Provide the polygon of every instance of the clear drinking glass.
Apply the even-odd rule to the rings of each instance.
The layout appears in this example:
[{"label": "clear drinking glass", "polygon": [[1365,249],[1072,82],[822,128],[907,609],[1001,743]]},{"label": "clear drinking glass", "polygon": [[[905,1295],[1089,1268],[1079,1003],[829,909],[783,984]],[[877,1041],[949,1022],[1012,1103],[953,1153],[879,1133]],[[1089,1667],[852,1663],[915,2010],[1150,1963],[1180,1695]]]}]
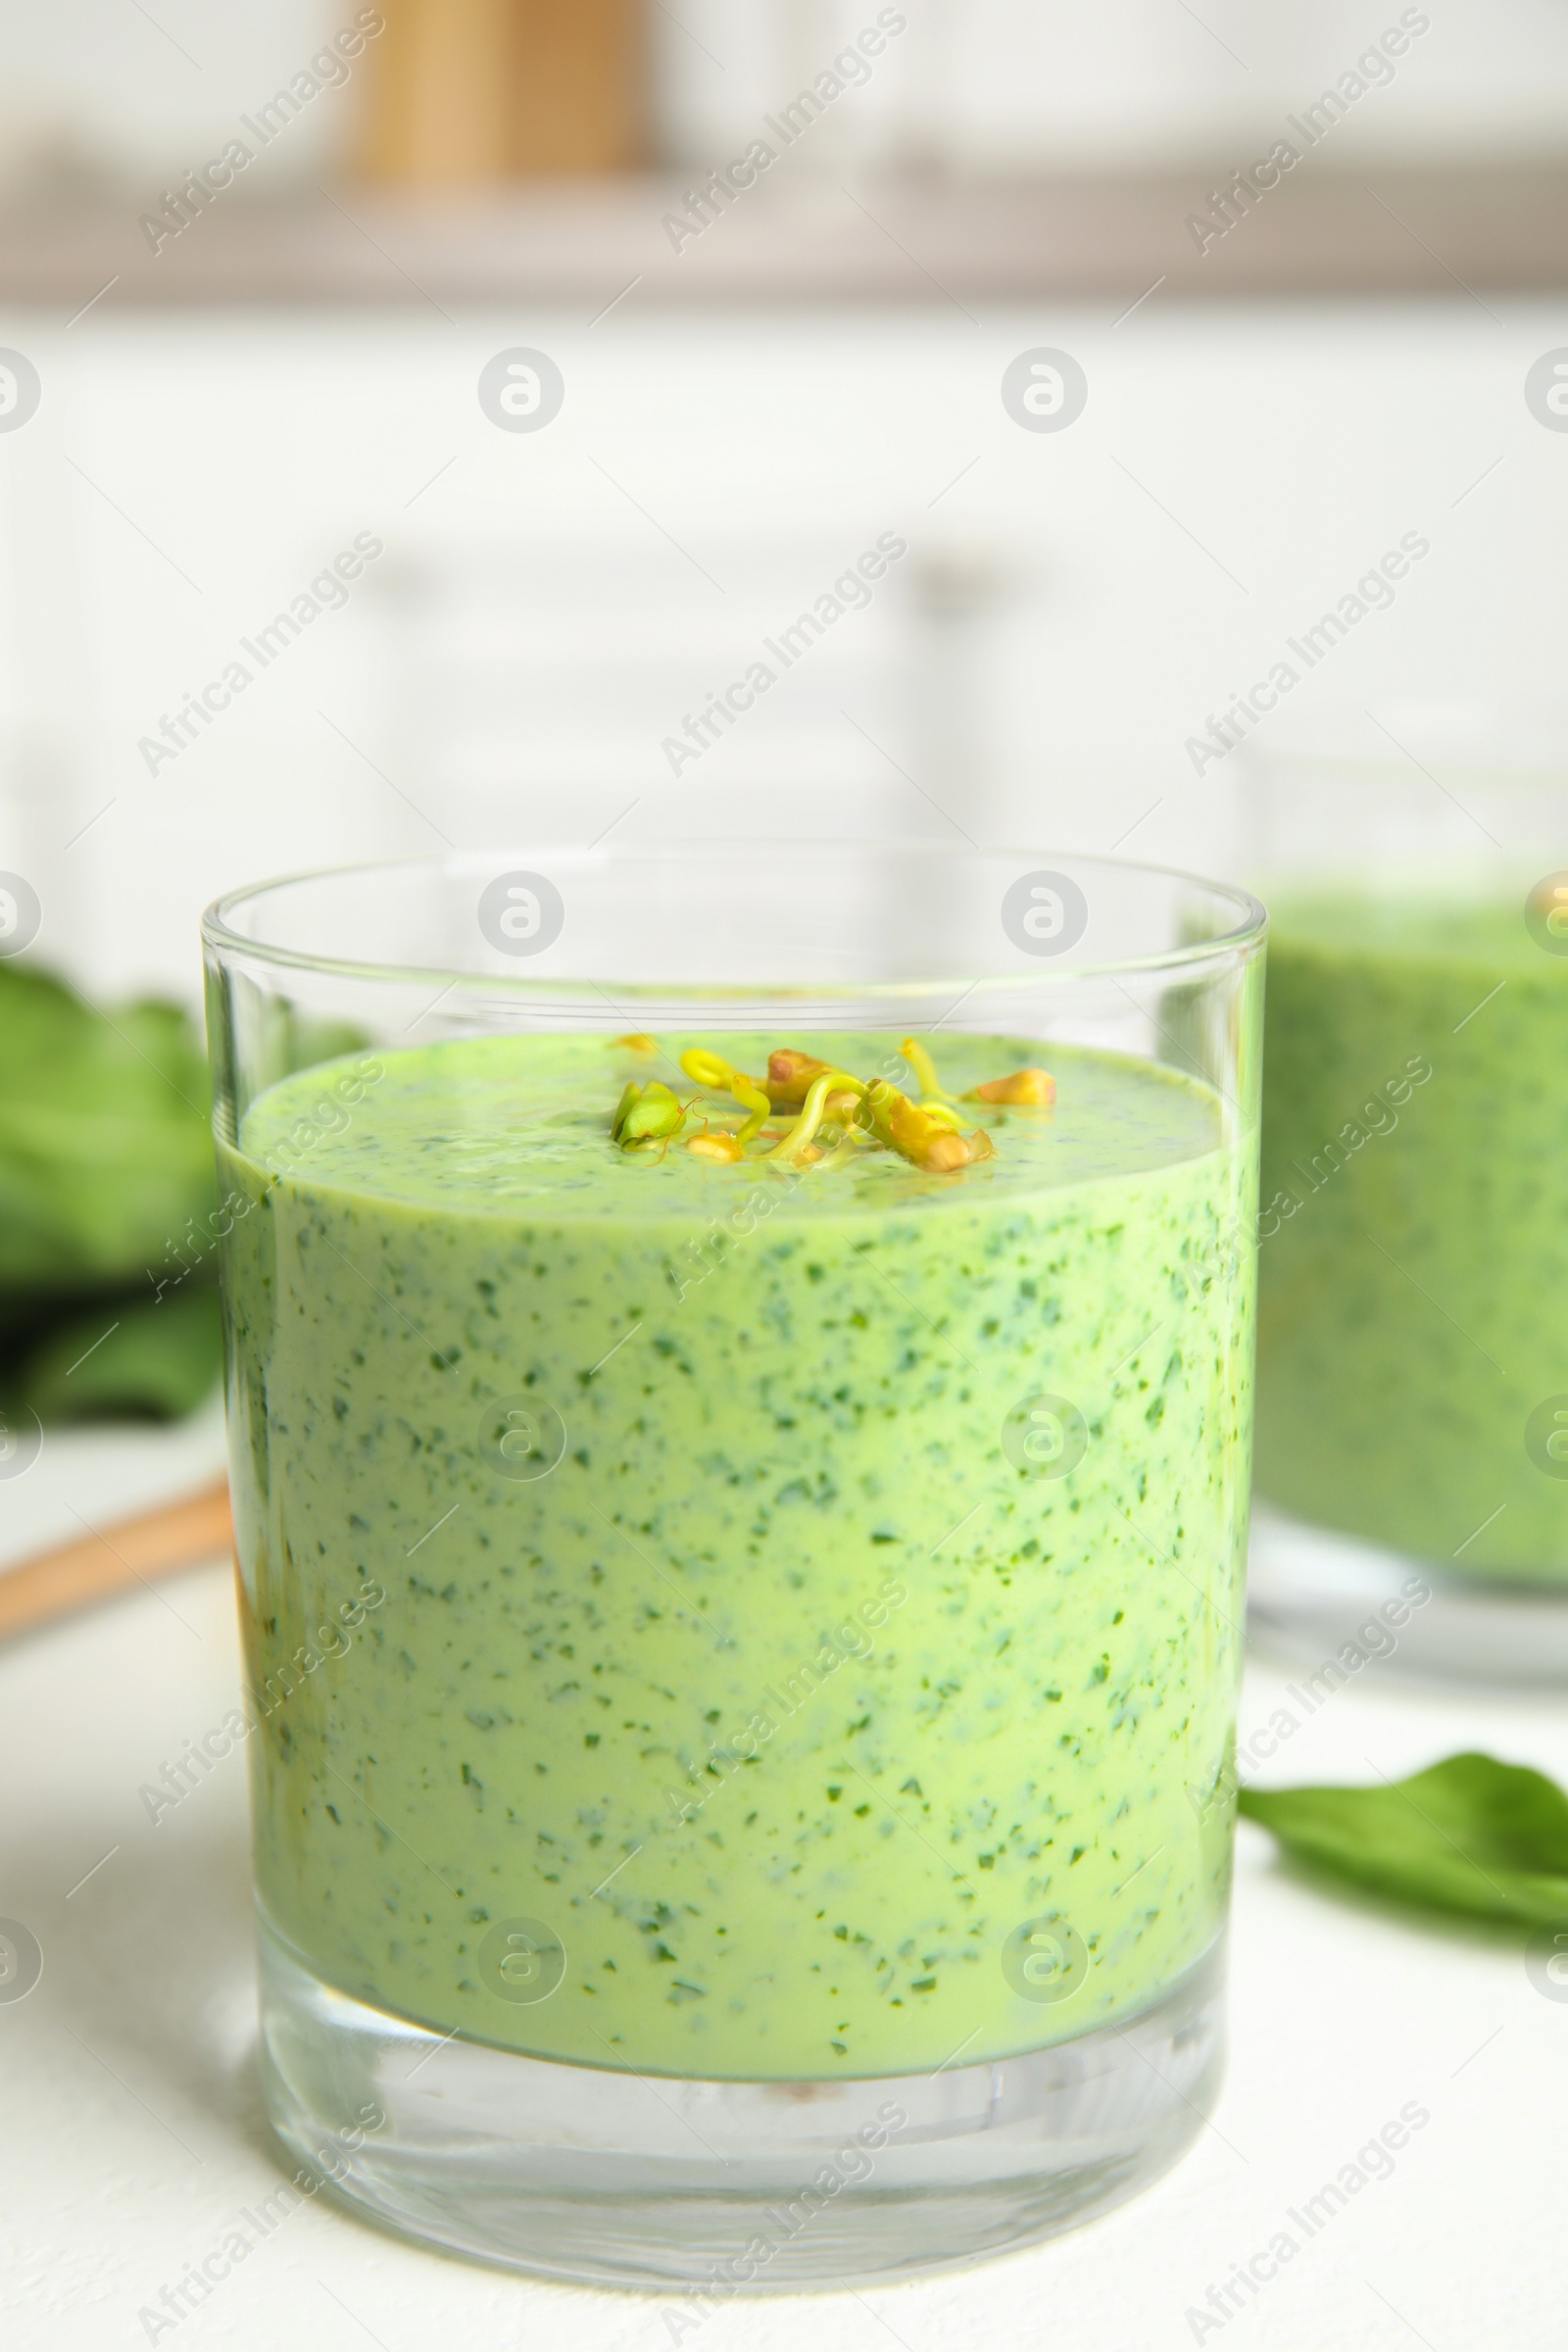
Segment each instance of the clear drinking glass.
[{"label": "clear drinking glass", "polygon": [[1252,1606],[1259,1625],[1319,1665],[1319,1696],[1375,1657],[1450,1676],[1556,1681],[1568,1676],[1568,1357],[1561,1337],[1568,1251],[1568,730],[1557,717],[1457,709],[1357,712],[1252,759],[1252,872],[1271,908],[1259,1266],[1259,1346]]},{"label": "clear drinking glass", "polygon": [[246,1646],[267,2098],[281,2138],[411,2236],[557,2277],[717,2293],[917,2272],[1028,2241],[1130,2194],[1189,2141],[1217,2082],[1248,1492],[1262,910],[1243,893],[1158,870],[1039,854],[752,842],[508,856],[304,876],[225,898],[206,920],[225,1255],[232,1476]]}]

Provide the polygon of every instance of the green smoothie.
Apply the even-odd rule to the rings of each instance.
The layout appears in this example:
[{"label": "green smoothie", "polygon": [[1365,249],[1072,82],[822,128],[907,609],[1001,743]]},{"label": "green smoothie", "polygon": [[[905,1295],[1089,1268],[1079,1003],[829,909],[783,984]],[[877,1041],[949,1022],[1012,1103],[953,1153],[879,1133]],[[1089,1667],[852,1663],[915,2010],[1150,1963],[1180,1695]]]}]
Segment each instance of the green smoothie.
[{"label": "green smoothie", "polygon": [[1340,892],[1272,902],[1266,1025],[1259,1320],[1257,1489],[1301,1516],[1468,1574],[1568,1584],[1568,1464],[1548,1407],[1568,1387],[1568,962],[1531,934],[1523,887],[1513,901],[1479,904]]},{"label": "green smoothie", "polygon": [[[1143,2008],[1213,1944],[1225,1907],[1250,1408],[1250,1161],[1209,1089],[1163,1066],[1053,1047],[1054,1104],[959,1104],[992,1152],[946,1174],[848,1142],[816,1161],[710,1158],[680,1140],[627,1147],[623,1089],[657,1077],[690,1100],[676,1057],[702,1043],[756,1070],[778,1039],[660,1040],[495,1035],[316,1069],[281,1082],[252,1104],[222,1179],[250,1203],[227,1241],[234,1499],[252,1692],[293,1686],[252,1737],[258,1891],[270,1920],[315,1973],[354,1996],[424,2025],[547,2057],[681,2077],[829,2080],[971,2064],[1078,2034]],[[941,1078],[956,1097],[1043,1057],[1026,1042],[973,1037],[943,1047]],[[867,1076],[888,1063],[887,1037],[810,1037],[811,1054]],[[386,1593],[331,1650],[314,1637],[366,1588]]]}]

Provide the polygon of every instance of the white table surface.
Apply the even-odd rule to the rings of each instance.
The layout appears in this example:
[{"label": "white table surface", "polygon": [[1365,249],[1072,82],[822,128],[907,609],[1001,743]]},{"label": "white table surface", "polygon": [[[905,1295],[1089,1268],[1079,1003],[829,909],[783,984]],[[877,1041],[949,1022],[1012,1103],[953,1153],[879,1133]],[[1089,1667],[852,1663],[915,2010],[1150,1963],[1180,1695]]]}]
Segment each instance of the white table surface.
[{"label": "white table surface", "polygon": [[[730,2304],[704,2322],[703,2352],[738,2347],[1049,2347],[1057,2352],[1163,2352],[1200,2342],[1302,2352],[1359,2348],[1529,2352],[1565,2341],[1564,2133],[1568,2010],[1532,1989],[1517,1940],[1483,1928],[1421,1926],[1372,1902],[1325,1897],[1280,1869],[1270,1839],[1244,1822],[1238,1856],[1228,2081],[1213,2122],[1172,2175],[1118,2212],[1045,2247],[925,2284]],[[138,2314],[279,2180],[257,2090],[243,1767],[235,1758],[153,1827],[136,1788],[235,1702],[239,1664],[228,1571],[216,1565],[9,1645],[0,1656],[0,1914],[28,1924],[46,1955],[42,1980],[26,1999],[0,2006],[0,2321],[17,2352],[112,2352],[150,2340]],[[483,2352],[661,2352],[671,2340],[661,2300],[539,2284],[419,2252],[317,2203],[303,2206],[159,2343],[243,2352],[420,2352],[437,2340]],[[1369,1668],[1302,1724],[1268,1770],[1277,1782],[1400,1775],[1465,1745],[1568,1776],[1568,1711],[1552,1698],[1461,1695],[1414,1686],[1388,1665]],[[212,1419],[177,1432],[53,1441],[32,1472],[0,1492],[0,1560],[197,1480],[217,1462]],[[1411,2100],[1431,2114],[1395,2162],[1307,2240],[1287,2219]],[[1245,2309],[1203,2330],[1187,2314],[1284,2228],[1301,2247]],[[1249,1671],[1243,1734],[1281,1702],[1285,1673],[1260,1659]]]}]

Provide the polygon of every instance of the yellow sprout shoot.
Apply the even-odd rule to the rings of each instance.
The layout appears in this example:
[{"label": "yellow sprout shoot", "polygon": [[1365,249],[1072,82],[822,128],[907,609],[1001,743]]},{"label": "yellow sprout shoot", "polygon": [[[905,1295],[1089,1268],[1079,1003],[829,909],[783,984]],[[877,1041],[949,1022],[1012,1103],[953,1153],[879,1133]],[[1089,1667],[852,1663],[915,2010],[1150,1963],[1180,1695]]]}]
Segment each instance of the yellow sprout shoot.
[{"label": "yellow sprout shoot", "polygon": [[724,1133],[705,1133],[686,1138],[685,1148],[697,1156],[723,1163],[734,1163],[743,1157],[741,1143],[738,1137]]},{"label": "yellow sprout shoot", "polygon": [[915,1073],[923,1096],[938,1101],[951,1100],[939,1079],[931,1053],[913,1037],[903,1040],[900,1050]]},{"label": "yellow sprout shoot", "polygon": [[[691,1047],[681,1056],[681,1069],[695,1084],[728,1095],[748,1113],[737,1133],[703,1122],[701,1131],[685,1137],[685,1146],[696,1157],[721,1165],[737,1164],[769,1118],[787,1109],[798,1113],[784,1134],[756,1156],[804,1168],[832,1169],[866,1149],[889,1148],[927,1174],[956,1174],[994,1155],[993,1138],[981,1128],[964,1135],[959,1104],[942,1090],[930,1054],[916,1040],[906,1039],[902,1050],[927,1092],[917,1102],[885,1080],[869,1083],[841,1068],[792,1048],[772,1051],[764,1082],[749,1076],[708,1048]],[[612,1139],[626,1152],[662,1154],[698,1105],[684,1102],[659,1081],[629,1081],[622,1093],[612,1123]],[[1026,1069],[974,1089],[963,1101],[1037,1106],[1054,1102],[1054,1083],[1044,1070]],[[658,1051],[656,1040],[628,1037],[616,1043]]]},{"label": "yellow sprout shoot", "polygon": [[773,1052],[769,1057],[766,1085],[773,1108],[798,1108],[803,1105],[811,1084],[830,1067],[822,1061],[796,1050],[780,1049]]},{"label": "yellow sprout shoot", "polygon": [[835,1083],[835,1073],[824,1069],[811,1083],[806,1095],[799,1118],[780,1141],[761,1155],[765,1159],[797,1158],[806,1151],[821,1122],[827,1098]]},{"label": "yellow sprout shoot", "polygon": [[645,1055],[656,1055],[660,1051],[658,1039],[646,1033],[632,1033],[616,1037],[612,1042],[615,1047]]},{"label": "yellow sprout shoot", "polygon": [[879,1081],[867,1094],[875,1136],[914,1164],[929,1173],[951,1173],[992,1153],[991,1140],[977,1133],[966,1140],[958,1131],[947,1104],[915,1104],[887,1081]]},{"label": "yellow sprout shoot", "polygon": [[945,1151],[938,1152],[938,1144],[958,1139],[945,1135],[943,1129],[889,1081],[879,1081],[869,1089],[867,1099],[876,1137],[918,1166],[952,1164]]},{"label": "yellow sprout shoot", "polygon": [[[818,1074],[809,1085],[798,1119],[782,1140],[760,1156],[768,1159],[799,1158],[805,1154],[825,1115],[830,1099],[845,1098],[856,1106],[868,1091],[864,1084],[851,1075],[828,1065],[817,1064]],[[781,1058],[776,1054],[770,1060],[770,1078],[773,1065]],[[837,1114],[851,1120],[855,1114],[851,1111]]]},{"label": "yellow sprout shoot", "polygon": [[996,1104],[1047,1106],[1055,1101],[1055,1084],[1050,1073],[1036,1066],[1019,1070],[1007,1076],[981,1084],[964,1097],[964,1101],[978,1101]]},{"label": "yellow sprout shoot", "polygon": [[736,1074],[728,1062],[719,1055],[705,1049],[691,1047],[680,1057],[680,1066],[683,1072],[695,1082],[716,1091],[727,1090]]},{"label": "yellow sprout shoot", "polygon": [[704,1049],[694,1048],[682,1054],[680,1067],[695,1082],[716,1091],[727,1089],[751,1115],[740,1130],[738,1141],[743,1145],[753,1140],[770,1114],[772,1106],[767,1096],[754,1079],[736,1069],[720,1056]]},{"label": "yellow sprout shoot", "polygon": [[992,1138],[982,1130],[976,1130],[966,1138],[953,1131],[940,1131],[929,1145],[920,1163],[928,1173],[957,1173],[977,1161],[994,1156]]}]

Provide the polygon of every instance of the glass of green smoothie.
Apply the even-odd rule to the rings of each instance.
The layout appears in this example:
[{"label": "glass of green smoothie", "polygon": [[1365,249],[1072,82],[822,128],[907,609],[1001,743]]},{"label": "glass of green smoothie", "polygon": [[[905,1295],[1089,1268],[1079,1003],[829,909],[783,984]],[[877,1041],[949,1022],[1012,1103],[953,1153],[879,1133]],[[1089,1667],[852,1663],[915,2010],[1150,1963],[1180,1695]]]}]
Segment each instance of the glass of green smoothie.
[{"label": "glass of green smoothie", "polygon": [[1454,708],[1329,714],[1253,764],[1254,873],[1271,908],[1259,1266],[1257,1449],[1252,1602],[1259,1625],[1318,1668],[1307,1700],[1315,1705],[1375,1660],[1473,1679],[1568,1680],[1568,734],[1554,722]]},{"label": "glass of green smoothie", "polygon": [[1040,853],[741,841],[616,851],[553,850],[307,876],[235,893],[206,918],[235,1508],[262,1964],[263,2070],[272,2124],[298,2161],[330,2147],[338,2192],[413,2237],[559,2278],[682,2290],[690,2322],[735,2292],[911,2274],[1030,2241],[1121,2199],[1176,2159],[1216,2091],[1249,1478],[1263,911],[1244,893],[1164,871]]}]

